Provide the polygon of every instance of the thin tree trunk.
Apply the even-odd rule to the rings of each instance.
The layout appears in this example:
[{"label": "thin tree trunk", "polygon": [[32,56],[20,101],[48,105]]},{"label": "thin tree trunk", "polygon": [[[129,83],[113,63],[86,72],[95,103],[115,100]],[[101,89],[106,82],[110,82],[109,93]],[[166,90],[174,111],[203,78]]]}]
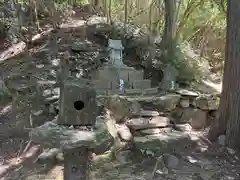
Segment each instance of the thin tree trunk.
[{"label": "thin tree trunk", "polygon": [[226,58],[224,70],[223,83],[222,94],[220,102],[219,112],[219,116],[217,120],[213,124],[210,130],[209,135],[210,139],[214,140],[220,135],[226,132],[227,138],[227,143],[230,147],[235,148],[240,148],[239,142],[240,132],[240,113],[239,109],[240,105],[240,81],[238,77],[240,77],[240,45],[239,47],[240,39],[240,34],[238,30],[240,27],[240,23],[238,18],[240,15],[240,0],[228,0],[227,19],[227,30],[226,53]]},{"label": "thin tree trunk", "polygon": [[128,0],[125,0],[124,9],[124,32],[126,32],[126,26],[128,22],[127,23],[128,19]]},{"label": "thin tree trunk", "polygon": [[165,24],[164,33],[163,37],[162,46],[164,50],[164,59],[167,60],[171,59],[171,58],[174,53],[176,45],[176,7],[176,0],[164,0],[165,4]]}]

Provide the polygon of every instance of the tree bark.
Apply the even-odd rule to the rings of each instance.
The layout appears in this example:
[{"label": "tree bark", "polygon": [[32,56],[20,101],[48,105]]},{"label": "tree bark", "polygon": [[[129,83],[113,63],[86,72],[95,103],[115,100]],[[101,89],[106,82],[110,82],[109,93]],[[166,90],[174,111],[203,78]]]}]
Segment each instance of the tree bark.
[{"label": "tree bark", "polygon": [[214,140],[220,135],[226,133],[227,136],[226,139],[228,146],[234,148],[240,148],[239,142],[240,132],[240,113],[239,109],[240,103],[240,80],[236,77],[240,77],[240,45],[239,47],[240,39],[240,34],[238,30],[240,27],[240,23],[238,19],[240,15],[240,0],[228,0],[227,17],[227,29],[226,52],[226,57],[224,70],[223,81],[223,85],[222,92],[219,109],[219,116],[213,124],[210,130],[209,135],[210,140]]}]

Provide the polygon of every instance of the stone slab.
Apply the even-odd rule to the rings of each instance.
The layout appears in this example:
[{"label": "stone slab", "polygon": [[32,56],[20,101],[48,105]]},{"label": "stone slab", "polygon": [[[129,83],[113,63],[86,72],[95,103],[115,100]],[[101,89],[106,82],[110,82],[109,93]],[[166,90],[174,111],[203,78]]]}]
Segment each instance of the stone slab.
[{"label": "stone slab", "polygon": [[111,89],[111,82],[106,80],[107,79],[104,79],[100,80],[94,80],[92,81],[95,88],[99,90],[106,90]]},{"label": "stone slab", "polygon": [[133,71],[129,71],[129,82],[133,83],[134,80],[143,80],[143,76],[144,74],[143,70],[131,70]]},{"label": "stone slab", "polygon": [[136,89],[142,89],[151,88],[151,80],[136,80],[134,81],[133,82],[133,88]]},{"label": "stone slab", "polygon": [[147,89],[143,89],[143,94],[146,95],[157,94],[158,92],[158,88],[145,88]]},{"label": "stone slab", "polygon": [[107,92],[109,91],[105,90],[101,90],[97,89],[96,91],[97,95],[107,95]]},{"label": "stone slab", "polygon": [[124,94],[124,91],[123,91],[116,89],[112,89],[107,91],[109,95],[120,95]]},{"label": "stone slab", "polygon": [[167,117],[155,116],[157,117],[147,118],[142,118],[144,117],[138,118],[133,118],[128,120],[126,124],[130,129],[138,130],[152,128],[165,127],[170,126],[170,121]]},{"label": "stone slab", "polygon": [[140,89],[125,89],[125,93],[128,95],[142,94],[142,90]]}]

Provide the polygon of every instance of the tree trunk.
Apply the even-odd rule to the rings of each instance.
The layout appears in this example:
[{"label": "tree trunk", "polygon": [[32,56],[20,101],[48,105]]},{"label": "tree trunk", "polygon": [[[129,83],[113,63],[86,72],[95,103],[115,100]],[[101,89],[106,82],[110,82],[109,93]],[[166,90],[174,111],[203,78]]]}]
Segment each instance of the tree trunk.
[{"label": "tree trunk", "polygon": [[167,60],[171,59],[173,55],[175,50],[176,44],[175,39],[176,41],[176,0],[164,0],[165,4],[165,25],[163,38],[162,45],[164,52],[164,59]]},{"label": "tree trunk", "polygon": [[219,116],[213,124],[211,128],[209,134],[209,138],[214,141],[218,136],[226,132],[227,138],[226,138],[228,146],[235,148],[240,148],[239,142],[240,132],[240,113],[239,109],[240,105],[240,80],[236,77],[240,77],[240,45],[239,47],[240,39],[240,34],[238,30],[240,27],[240,23],[238,19],[240,15],[240,0],[228,0],[227,19],[227,30],[226,53],[226,58],[224,70],[223,83],[222,94],[220,102],[219,112]]}]

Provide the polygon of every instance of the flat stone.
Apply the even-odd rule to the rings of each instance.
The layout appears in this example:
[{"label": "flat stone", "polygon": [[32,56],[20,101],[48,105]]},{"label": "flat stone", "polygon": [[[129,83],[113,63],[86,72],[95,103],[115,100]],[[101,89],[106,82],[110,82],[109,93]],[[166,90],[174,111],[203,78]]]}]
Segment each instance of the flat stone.
[{"label": "flat stone", "polygon": [[167,117],[155,116],[156,117],[148,118],[135,118],[129,119],[126,123],[127,126],[131,129],[139,130],[144,129],[155,128],[162,127],[166,127],[170,125],[170,121]]},{"label": "flat stone", "polygon": [[140,112],[140,116],[146,117],[150,117],[159,116],[160,115],[158,111],[145,110],[141,110]]},{"label": "flat stone", "polygon": [[158,88],[145,88],[147,89],[143,89],[143,94],[146,95],[157,94],[158,92]]},{"label": "flat stone", "polygon": [[143,137],[137,137],[139,136],[134,137],[134,141],[133,139],[136,148],[145,151],[149,151],[153,152],[155,156],[160,156],[164,153],[170,153],[178,151],[185,151],[187,147],[193,146],[196,144],[190,139],[189,135],[186,134],[178,131],[171,131],[173,132],[154,134],[156,135],[147,135]]},{"label": "flat stone", "polygon": [[191,96],[195,97],[199,96],[199,94],[195,92],[185,89],[179,89],[175,92],[184,96]]},{"label": "flat stone", "polygon": [[142,90],[140,89],[125,89],[125,92],[127,95],[131,95],[142,94]]},{"label": "flat stone", "polygon": [[153,128],[149,129],[144,129],[139,131],[140,133],[144,135],[148,135],[159,134],[160,133],[160,129],[158,128]]}]

